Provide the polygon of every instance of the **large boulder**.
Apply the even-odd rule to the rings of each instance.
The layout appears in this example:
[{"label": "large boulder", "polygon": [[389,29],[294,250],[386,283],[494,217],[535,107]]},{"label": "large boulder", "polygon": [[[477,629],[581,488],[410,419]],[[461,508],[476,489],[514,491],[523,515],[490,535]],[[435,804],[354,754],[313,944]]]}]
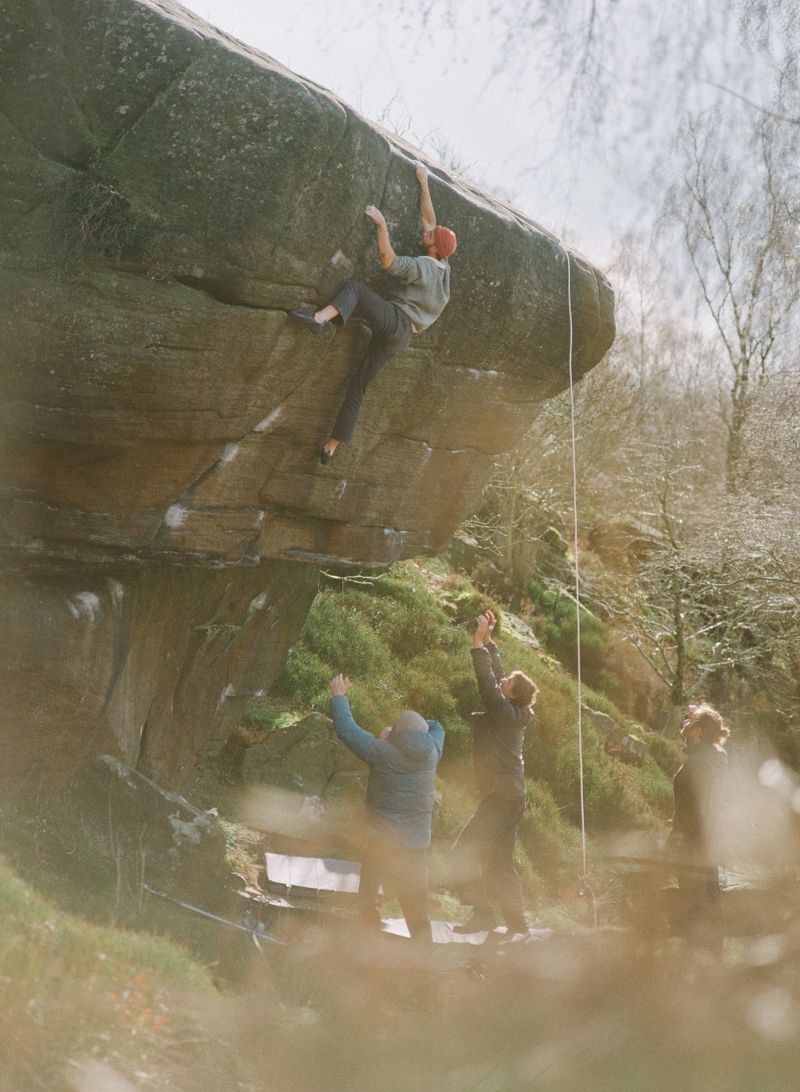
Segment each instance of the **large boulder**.
[{"label": "large boulder", "polygon": [[273,786],[297,794],[299,809],[304,799],[311,797],[324,798],[330,786],[341,773],[363,770],[364,766],[345,749],[334,733],[332,721],[321,714],[312,712],[293,725],[272,730],[263,739],[247,748],[242,759],[241,774],[244,785]]},{"label": "large boulder", "polygon": [[111,753],[168,788],[186,785],[199,758],[207,749],[222,746],[251,698],[265,693],[282,668],[289,648],[301,629],[318,584],[314,567],[273,560],[257,568],[203,569],[197,567],[120,565],[114,568],[78,564],[56,571],[28,568],[25,573],[6,573],[0,597],[0,640],[2,648],[0,735],[4,756],[1,778],[36,793],[53,791],[93,754]]},{"label": "large boulder", "polygon": [[613,297],[605,277],[541,227],[437,165],[431,189],[437,213],[459,233],[450,307],[370,388],[354,443],[324,469],[314,459],[367,335],[358,325],[315,339],[288,323],[286,309],[322,300],[347,276],[375,280],[374,231],[362,213],[368,201],[384,208],[398,251],[412,250],[417,234],[418,193],[410,147],[366,121],[328,92],[213,29],[169,0],[60,0],[56,6],[12,0],[0,9],[0,323],[2,562],[9,590],[0,616],[7,693],[1,694],[6,775],[55,782],[84,754],[106,749],[169,785],[182,785],[202,748],[225,737],[237,699],[268,686],[296,634],[317,564],[384,566],[396,559],[440,551],[476,500],[498,454],[517,445],[540,402],[566,386],[571,328],[577,378],[603,357],[613,338]]},{"label": "large boulder", "polygon": [[268,832],[265,846],[278,852],[330,855],[332,848],[337,852],[353,853],[351,840],[363,826],[363,811],[368,773],[367,766],[342,745],[335,733],[331,719],[313,711],[291,725],[270,730],[243,752],[238,772],[243,786],[239,802],[240,817],[251,827]]},{"label": "large boulder", "polygon": [[218,820],[213,815],[200,811],[176,793],[168,792],[110,756],[100,755],[85,764],[41,809],[35,820],[45,835],[51,870],[68,876],[76,886],[83,887],[94,902],[121,911],[147,903],[148,888],[220,914],[231,907],[235,881],[226,861],[226,839]]},{"label": "large boulder", "polygon": [[587,723],[603,738],[606,752],[623,761],[637,765],[642,765],[647,754],[647,746],[644,741],[626,732],[623,726],[608,714],[583,706],[582,711]]}]

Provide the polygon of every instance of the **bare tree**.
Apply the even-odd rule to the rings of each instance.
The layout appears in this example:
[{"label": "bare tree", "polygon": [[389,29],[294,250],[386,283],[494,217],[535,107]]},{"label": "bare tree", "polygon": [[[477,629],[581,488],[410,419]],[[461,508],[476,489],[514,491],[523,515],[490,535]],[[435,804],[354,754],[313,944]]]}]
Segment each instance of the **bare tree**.
[{"label": "bare tree", "polygon": [[678,222],[706,311],[714,325],[730,372],[723,412],[727,433],[726,489],[735,494],[741,485],[744,438],[753,395],[782,351],[781,339],[790,326],[790,318],[800,296],[796,265],[788,241],[788,213],[797,203],[788,196],[780,145],[773,122],[759,120],[752,138],[752,150],[760,167],[751,186],[743,181],[740,165],[730,157],[726,147],[727,137],[717,112],[688,122],[683,143],[687,162],[684,178],[669,194],[669,214]]},{"label": "bare tree", "polygon": [[[584,604],[622,633],[662,680],[673,715],[694,694],[756,692],[764,686],[781,695],[782,716],[789,722],[799,709],[790,674],[799,654],[800,506],[796,486],[800,473],[800,385],[789,365],[793,338],[788,317],[782,354],[776,349],[769,369],[751,392],[740,465],[741,487],[735,495],[726,491],[728,425],[719,412],[719,391],[731,367],[716,327],[702,329],[690,320],[680,299],[669,312],[664,284],[668,272],[647,235],[627,237],[612,273],[618,293],[618,337],[607,361],[587,376],[576,388],[578,481]],[[571,526],[570,426],[568,401],[562,396],[543,405],[523,451],[504,466],[488,494],[481,519],[496,560],[513,582],[531,576],[570,589],[571,544],[563,543],[560,558],[547,551],[559,528]]]}]

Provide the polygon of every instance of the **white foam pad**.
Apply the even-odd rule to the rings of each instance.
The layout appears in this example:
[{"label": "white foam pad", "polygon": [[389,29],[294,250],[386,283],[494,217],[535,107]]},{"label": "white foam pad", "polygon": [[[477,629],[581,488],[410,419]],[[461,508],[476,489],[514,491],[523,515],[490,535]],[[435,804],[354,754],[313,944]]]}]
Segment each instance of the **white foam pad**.
[{"label": "white foam pad", "polygon": [[361,867],[358,862],[344,860],[290,855],[266,852],[266,876],[268,881],[290,887],[304,888],[316,891],[326,891],[344,893],[358,893]]}]

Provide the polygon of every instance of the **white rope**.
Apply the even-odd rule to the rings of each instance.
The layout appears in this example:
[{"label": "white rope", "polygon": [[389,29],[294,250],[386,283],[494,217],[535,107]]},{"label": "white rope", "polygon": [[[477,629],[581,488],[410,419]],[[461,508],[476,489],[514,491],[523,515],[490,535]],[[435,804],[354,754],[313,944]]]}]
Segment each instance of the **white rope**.
[{"label": "white rope", "polygon": [[[582,873],[581,882],[583,886],[588,886],[586,882],[588,878],[585,809],[583,747],[582,708],[581,622],[580,575],[578,541],[577,456],[573,363],[574,333],[570,258],[566,247],[561,243],[567,265],[567,282],[569,325],[569,376],[572,474],[573,540],[575,574],[576,636],[576,656],[578,752],[582,863]],[[596,907],[594,912],[596,924]]]}]

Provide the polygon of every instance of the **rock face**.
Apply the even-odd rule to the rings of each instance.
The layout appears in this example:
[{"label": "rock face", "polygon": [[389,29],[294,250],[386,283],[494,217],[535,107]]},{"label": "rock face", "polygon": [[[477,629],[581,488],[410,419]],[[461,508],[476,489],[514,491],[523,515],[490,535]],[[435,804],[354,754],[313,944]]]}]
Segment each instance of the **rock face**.
[{"label": "rock face", "polygon": [[323,798],[339,776],[346,772],[361,772],[365,767],[341,745],[334,733],[331,719],[317,713],[310,713],[295,724],[284,728],[272,730],[262,741],[247,748],[242,765],[242,778],[245,785],[269,785],[296,793],[299,800],[309,796]]},{"label": "rock face", "polygon": [[275,851],[327,856],[334,845],[338,852],[352,852],[353,841],[357,844],[363,825],[364,798],[368,779],[368,767],[339,742],[329,717],[313,712],[293,724],[272,730],[245,750],[239,772],[244,789],[239,800],[240,816],[251,828],[268,832],[268,846]]},{"label": "rock face", "polygon": [[0,614],[4,657],[3,741],[16,757],[5,773],[57,784],[81,756],[108,750],[168,785],[182,785],[202,747],[225,738],[237,700],[270,684],[302,622],[319,564],[376,566],[440,550],[476,500],[497,454],[516,445],[540,402],[566,386],[569,337],[568,270],[574,323],[574,373],[579,377],[601,358],[613,340],[613,297],[603,276],[531,221],[435,166],[431,190],[438,216],[459,234],[450,307],[370,388],[354,443],[324,469],[314,460],[367,335],[358,325],[316,339],[289,324],[285,310],[322,300],[348,276],[377,282],[374,231],[362,212],[369,201],[383,207],[398,252],[415,249],[418,200],[412,149],[363,120],[334,96],[216,31],[168,0],[59,0],[59,5],[11,0],[0,10],[0,344],[2,348],[2,561],[8,588]]},{"label": "rock face", "polygon": [[220,823],[211,815],[200,811],[178,795],[164,790],[110,756],[100,755],[84,765],[46,804],[37,820],[47,831],[47,844],[53,856],[52,867],[72,873],[76,878],[92,876],[93,894],[135,905],[143,900],[142,884],[199,903],[203,908],[223,913],[233,886],[231,873],[226,861],[226,842]]},{"label": "rock face", "polygon": [[0,604],[2,643],[2,715],[3,777],[37,792],[50,792],[93,754],[112,752],[144,774],[167,786],[184,786],[204,749],[224,742],[250,697],[266,690],[281,669],[292,641],[300,631],[317,588],[316,568],[274,560],[258,568],[207,569],[166,565],[105,567],[75,564],[6,574]]},{"label": "rock face", "polygon": [[584,706],[583,713],[591,727],[604,739],[606,752],[626,762],[637,765],[642,765],[647,754],[647,745],[639,738],[631,735],[625,731],[624,727],[607,714]]}]

